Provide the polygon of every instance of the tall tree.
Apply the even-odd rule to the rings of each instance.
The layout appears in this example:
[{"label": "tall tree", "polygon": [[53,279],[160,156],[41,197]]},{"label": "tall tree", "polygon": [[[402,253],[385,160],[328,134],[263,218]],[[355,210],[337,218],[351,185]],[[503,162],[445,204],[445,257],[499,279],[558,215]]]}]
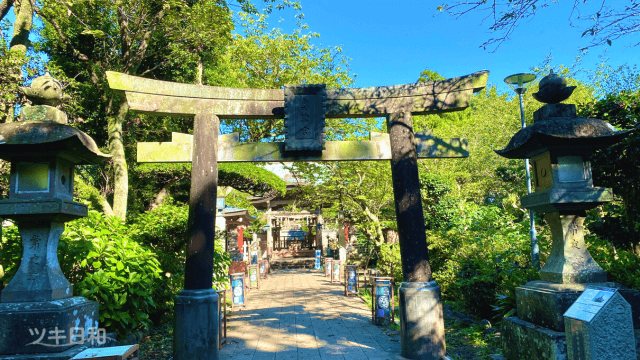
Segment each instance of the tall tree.
[{"label": "tall tree", "polygon": [[98,138],[106,139],[109,151],[113,156],[112,164],[113,194],[113,214],[124,219],[126,214],[129,186],[123,126],[127,119],[128,108],[125,99],[118,93],[110,90],[106,81],[106,71],[111,70],[139,76],[153,76],[155,71],[180,54],[186,67],[194,61],[201,61],[203,54],[228,44],[232,27],[230,12],[224,1],[207,0],[197,1],[168,0],[156,1],[121,1],[91,0],[74,2],[65,0],[42,0],[42,6],[35,9],[45,22],[41,48],[49,54],[51,67],[80,83],[78,94],[82,118],[87,119],[85,126],[94,127],[89,132],[96,136],[101,128],[107,128],[106,136],[102,133]]}]

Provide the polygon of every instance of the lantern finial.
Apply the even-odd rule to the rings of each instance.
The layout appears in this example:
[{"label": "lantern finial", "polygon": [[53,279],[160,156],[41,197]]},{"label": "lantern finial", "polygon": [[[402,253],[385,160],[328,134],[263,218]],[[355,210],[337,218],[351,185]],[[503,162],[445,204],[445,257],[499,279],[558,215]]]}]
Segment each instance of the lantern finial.
[{"label": "lantern finial", "polygon": [[537,101],[548,104],[553,104],[561,102],[569,98],[577,86],[567,86],[567,80],[556,74],[551,69],[550,73],[541,80],[539,86],[539,92],[531,94]]}]

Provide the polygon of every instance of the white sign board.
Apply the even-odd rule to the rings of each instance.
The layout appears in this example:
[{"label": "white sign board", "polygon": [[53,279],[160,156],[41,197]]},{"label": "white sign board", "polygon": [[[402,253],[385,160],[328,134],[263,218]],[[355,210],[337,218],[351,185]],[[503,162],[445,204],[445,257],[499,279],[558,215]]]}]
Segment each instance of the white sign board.
[{"label": "white sign board", "polygon": [[563,315],[566,317],[587,322],[591,322],[595,316],[604,306],[617,290],[613,288],[609,288],[589,286]]}]

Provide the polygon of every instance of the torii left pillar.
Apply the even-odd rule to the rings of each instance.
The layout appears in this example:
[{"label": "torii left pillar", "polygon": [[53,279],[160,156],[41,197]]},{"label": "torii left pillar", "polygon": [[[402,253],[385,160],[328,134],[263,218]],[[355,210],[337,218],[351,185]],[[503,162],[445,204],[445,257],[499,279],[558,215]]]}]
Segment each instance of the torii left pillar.
[{"label": "torii left pillar", "polygon": [[189,237],[186,254],[184,290],[180,291],[175,301],[174,332],[174,359],[179,360],[218,360],[219,317],[218,310],[219,299],[216,290],[212,288],[218,172],[217,157],[218,150],[219,118],[212,114],[204,111],[194,116],[194,139],[192,163],[188,229]]}]

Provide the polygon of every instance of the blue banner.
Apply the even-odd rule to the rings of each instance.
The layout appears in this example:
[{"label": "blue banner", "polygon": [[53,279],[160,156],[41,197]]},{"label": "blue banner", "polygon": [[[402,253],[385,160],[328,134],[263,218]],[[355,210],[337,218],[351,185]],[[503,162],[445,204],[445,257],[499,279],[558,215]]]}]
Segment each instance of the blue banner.
[{"label": "blue banner", "polygon": [[321,269],[321,250],[316,250],[315,255],[315,264],[314,269]]},{"label": "blue banner", "polygon": [[244,281],[243,277],[238,277],[233,279],[232,280],[232,281],[233,303],[237,305],[244,305]]},{"label": "blue banner", "polygon": [[391,284],[389,280],[385,280],[381,281],[378,281],[376,285],[376,313],[377,317],[381,317],[386,318],[390,317],[390,311],[391,289]]},{"label": "blue banner", "polygon": [[351,293],[355,293],[356,291],[357,274],[357,270],[353,268],[348,268],[347,273],[347,291]]}]

